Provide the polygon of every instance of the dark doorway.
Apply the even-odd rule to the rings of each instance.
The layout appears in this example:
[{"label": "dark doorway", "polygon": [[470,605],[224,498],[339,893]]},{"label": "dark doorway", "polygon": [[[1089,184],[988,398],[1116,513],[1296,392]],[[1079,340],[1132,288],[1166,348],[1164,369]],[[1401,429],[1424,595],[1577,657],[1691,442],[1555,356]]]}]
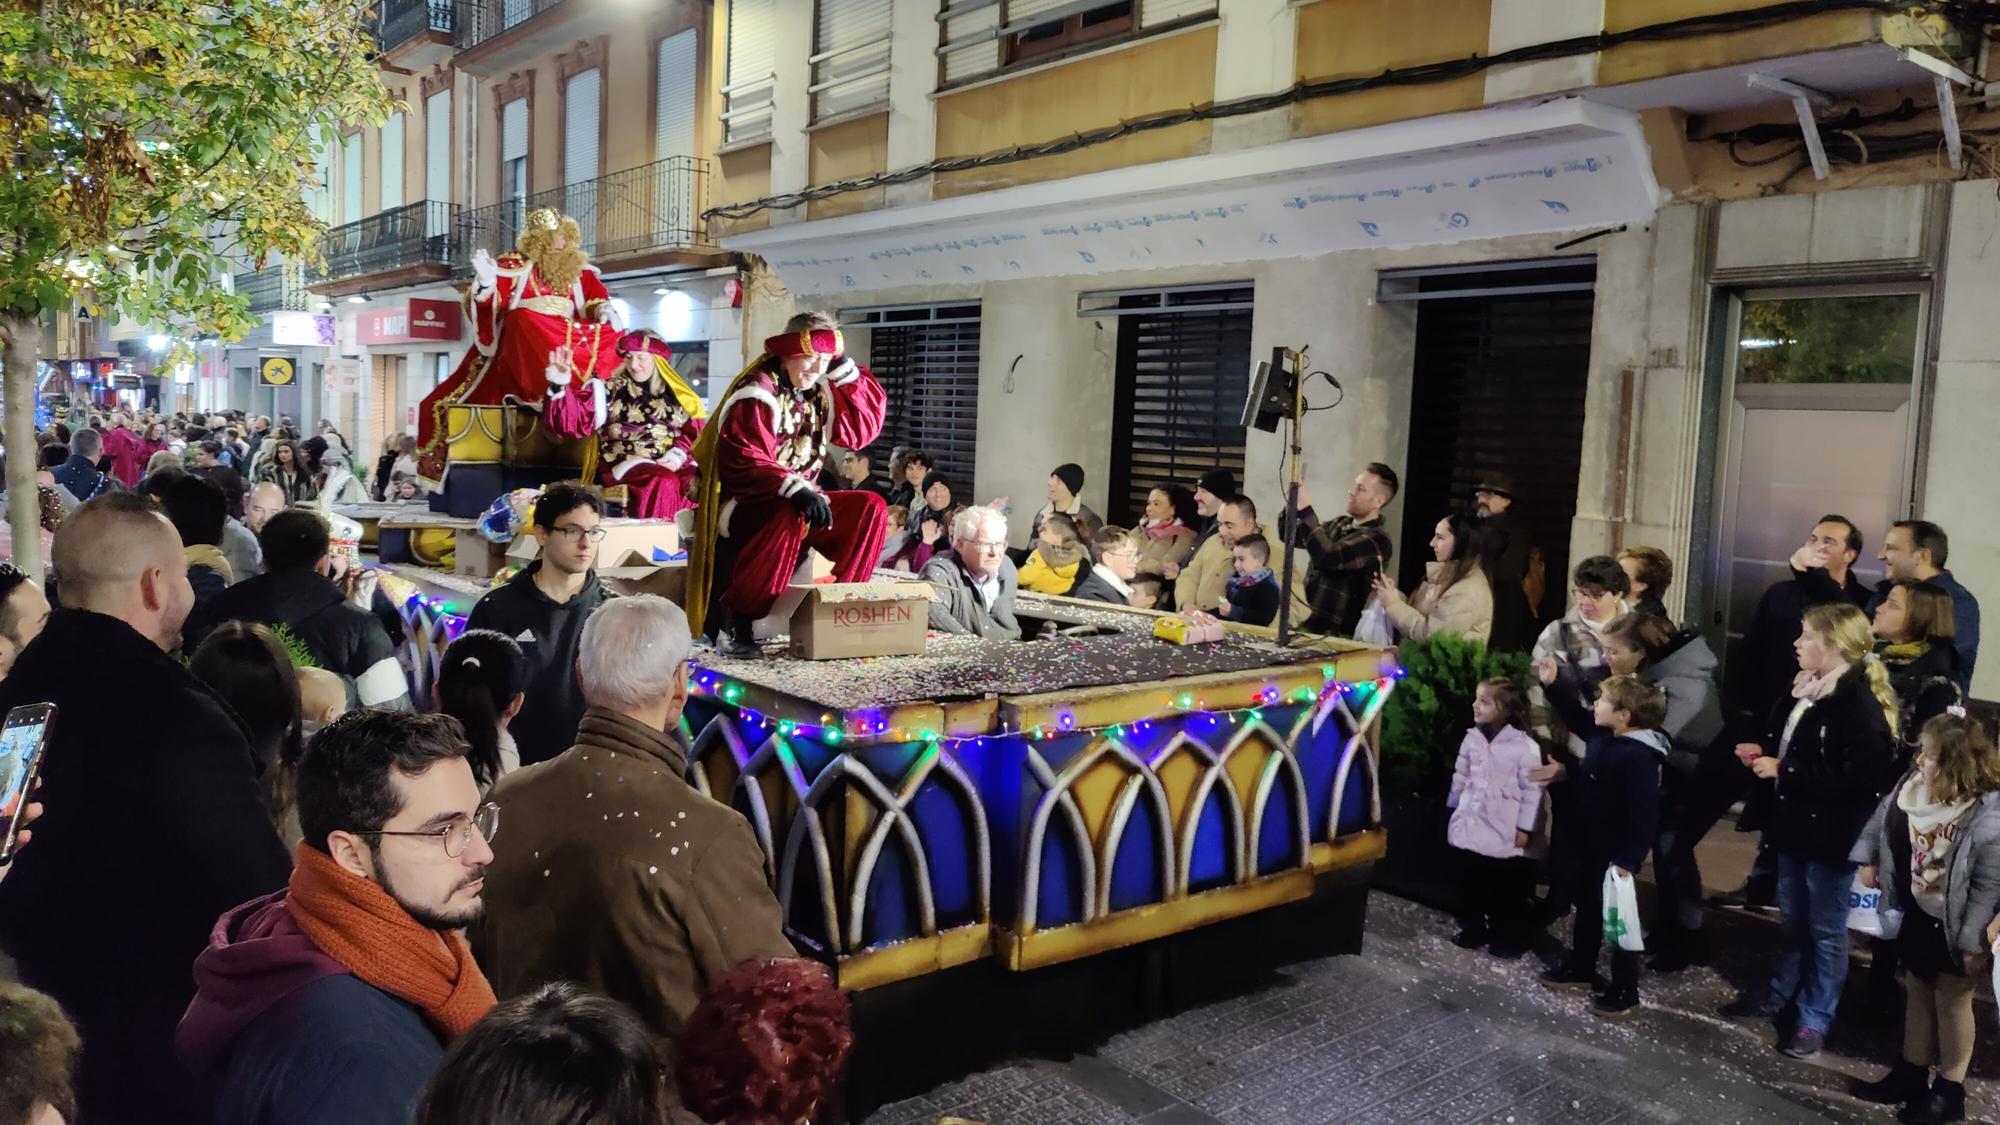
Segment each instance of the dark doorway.
[{"label": "dark doorway", "polygon": [[1434,525],[1451,509],[1469,509],[1479,473],[1498,470],[1512,475],[1516,489],[1515,510],[1544,561],[1544,593],[1535,611],[1543,623],[1562,615],[1567,601],[1571,526],[1576,507],[1593,309],[1594,259],[1571,259],[1553,263],[1513,263],[1383,275],[1383,300],[1418,300],[1411,434],[1403,498],[1403,525],[1397,548],[1400,586],[1411,591],[1423,579]]}]

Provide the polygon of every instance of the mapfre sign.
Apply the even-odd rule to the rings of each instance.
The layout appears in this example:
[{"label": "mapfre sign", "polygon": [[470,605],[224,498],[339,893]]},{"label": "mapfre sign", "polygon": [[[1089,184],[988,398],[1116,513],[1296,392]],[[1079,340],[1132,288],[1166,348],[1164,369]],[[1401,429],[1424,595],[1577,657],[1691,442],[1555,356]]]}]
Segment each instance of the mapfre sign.
[{"label": "mapfre sign", "polygon": [[359,342],[366,345],[432,342],[460,342],[463,332],[463,319],[460,305],[450,301],[423,299],[411,299],[382,308],[362,311],[356,318]]}]

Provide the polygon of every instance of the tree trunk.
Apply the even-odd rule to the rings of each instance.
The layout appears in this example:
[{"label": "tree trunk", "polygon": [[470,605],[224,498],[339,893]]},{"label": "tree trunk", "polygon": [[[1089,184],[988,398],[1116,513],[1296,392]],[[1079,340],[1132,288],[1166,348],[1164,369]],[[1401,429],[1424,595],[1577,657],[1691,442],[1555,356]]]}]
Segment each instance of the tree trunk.
[{"label": "tree trunk", "polygon": [[35,423],[35,397],[37,378],[37,355],[41,331],[39,319],[10,315],[0,319],[0,366],[4,366],[5,441],[5,480],[8,503],[7,518],[12,531],[13,562],[33,578],[43,575],[40,541],[40,506],[36,478],[39,462]]}]

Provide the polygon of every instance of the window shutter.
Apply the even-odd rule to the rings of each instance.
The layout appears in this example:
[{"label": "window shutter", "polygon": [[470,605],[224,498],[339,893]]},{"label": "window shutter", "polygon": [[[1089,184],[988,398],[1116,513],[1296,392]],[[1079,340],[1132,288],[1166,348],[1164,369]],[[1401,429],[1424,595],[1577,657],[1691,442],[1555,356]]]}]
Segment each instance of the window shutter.
[{"label": "window shutter", "polygon": [[601,101],[601,72],[593,67],[570,77],[565,85],[564,108],[564,184],[573,186],[599,177],[599,117]]},{"label": "window shutter", "polygon": [[332,145],[325,130],[315,124],[310,131],[310,141],[314,164],[314,175],[317,185],[308,195],[308,206],[314,218],[323,223],[331,224],[332,216],[333,186],[330,179],[333,168]]},{"label": "window shutter", "polygon": [[857,332],[865,327],[869,333],[866,361],[888,395],[886,426],[870,451],[878,480],[885,481],[889,454],[897,444],[922,449],[936,458],[935,468],[952,483],[955,495],[973,495],[976,449],[980,331],[980,304],[973,302],[949,305],[900,306],[840,312],[842,323]]},{"label": "window shutter", "polygon": [[770,135],[775,76],[776,0],[728,0],[728,72],[724,89],[725,144]]},{"label": "window shutter", "polygon": [[360,134],[356,132],[347,136],[342,145],[342,169],[343,179],[341,224],[359,221],[362,217],[363,194],[362,142]]},{"label": "window shutter", "polygon": [[518,159],[525,159],[528,154],[528,101],[524,98],[508,102],[502,109],[502,141],[501,158],[503,163]]},{"label": "window shutter", "polygon": [[697,82],[696,31],[689,29],[659,42],[656,77],[656,127],[654,157],[656,161],[678,156],[693,156],[695,152]]},{"label": "window shutter", "polygon": [[1139,14],[1141,27],[1154,27],[1185,19],[1214,14],[1218,7],[1217,0],[1142,0]]},{"label": "window shutter", "polygon": [[888,95],[892,0],[820,0],[817,6],[814,62],[812,68],[813,118],[818,120],[886,104]]},{"label": "window shutter", "polygon": [[451,91],[447,89],[433,94],[425,101],[425,198],[447,202],[453,198],[450,179],[451,127]]},{"label": "window shutter", "polygon": [[1006,10],[1006,25],[1019,31],[1025,30],[1040,17],[1048,15],[1058,18],[1078,14],[1078,0],[1009,0],[1004,6]]},{"label": "window shutter", "polygon": [[[948,7],[941,23],[942,40],[938,53],[943,61],[943,80],[947,83],[966,81],[997,70],[1001,61],[1001,45],[998,37],[1003,7],[1000,3],[990,3],[954,16]],[[966,6],[964,0],[957,6]]]},{"label": "window shutter", "polygon": [[405,144],[405,116],[399,112],[390,116],[379,130],[381,153],[379,162],[380,184],[379,211],[389,211],[403,206],[403,180]]},{"label": "window shutter", "polygon": [[[1108,522],[1127,526],[1143,512],[1149,490],[1168,483],[1190,485],[1205,470],[1223,466],[1243,480],[1245,431],[1239,422],[1249,383],[1252,311],[1248,309],[1162,310],[1120,316],[1114,416],[1123,422],[1114,432]],[[1197,300],[1207,295],[1190,293],[1173,303],[1230,304],[1250,301],[1253,291],[1247,287],[1215,291],[1213,300]]]}]

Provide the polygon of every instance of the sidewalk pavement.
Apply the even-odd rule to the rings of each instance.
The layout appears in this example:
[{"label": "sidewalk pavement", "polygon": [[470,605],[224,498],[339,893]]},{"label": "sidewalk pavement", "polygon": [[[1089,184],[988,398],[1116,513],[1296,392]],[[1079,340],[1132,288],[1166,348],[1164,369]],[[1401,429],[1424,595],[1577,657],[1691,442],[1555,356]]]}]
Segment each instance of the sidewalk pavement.
[{"label": "sidewalk pavement", "polygon": [[[1370,896],[1364,952],[1275,970],[1262,990],[1150,1023],[1069,1058],[1017,1060],[875,1112],[867,1125],[929,1125],[948,1115],[994,1125],[1243,1125],[1449,1123],[1697,1122],[1772,1125],[1813,1122],[1893,1122],[1893,1112],[1846,1096],[1849,1078],[1877,1078],[1897,1053],[1900,1029],[1867,1027],[1859,1003],[1863,974],[1858,962],[1843,1009],[1821,1057],[1802,1062],[1777,1054],[1769,1025],[1729,1022],[1715,1013],[1741,986],[1761,983],[1770,970],[1778,937],[1775,916],[1710,910],[1717,965],[1666,977],[1642,977],[1645,1010],[1621,1024],[1589,1016],[1586,994],[1546,991],[1534,976],[1568,936],[1567,920],[1530,957],[1510,963],[1450,944],[1456,925],[1440,912],[1378,891]],[[1990,1121],[2000,1109],[2000,1052],[1991,997],[1982,987],[1979,1046],[1968,1085],[1971,1118]],[[1724,822],[1702,848],[1713,884],[1740,885],[1755,843]],[[971,1023],[943,1034],[977,1034]]]}]

